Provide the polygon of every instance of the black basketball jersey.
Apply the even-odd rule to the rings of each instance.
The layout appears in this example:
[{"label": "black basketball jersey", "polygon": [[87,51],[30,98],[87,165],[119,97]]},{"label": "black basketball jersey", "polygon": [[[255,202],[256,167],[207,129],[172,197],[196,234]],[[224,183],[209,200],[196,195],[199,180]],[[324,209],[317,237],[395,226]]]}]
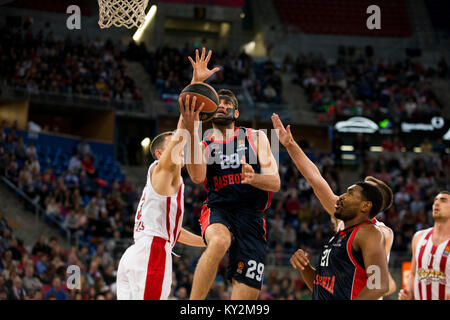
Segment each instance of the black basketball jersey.
[{"label": "black basketball jersey", "polygon": [[257,157],[256,149],[251,136],[251,129],[243,127],[235,127],[235,135],[226,141],[220,141],[216,140],[210,134],[202,143],[206,146],[207,162],[207,171],[204,186],[207,193],[207,198],[205,202],[208,206],[219,206],[225,208],[240,208],[246,210],[264,212],[270,205],[273,192],[264,191],[247,184],[241,184],[242,172],[241,159],[245,155],[246,162],[252,166],[255,173],[260,173],[260,167]]},{"label": "black basketball jersey", "polygon": [[371,224],[372,222],[368,220],[339,232],[329,240],[321,252],[319,264],[316,268],[313,285],[313,289],[312,300],[351,300],[357,296],[366,285],[367,279],[363,258],[361,252],[355,252],[352,247],[353,240],[360,226],[366,224]]}]

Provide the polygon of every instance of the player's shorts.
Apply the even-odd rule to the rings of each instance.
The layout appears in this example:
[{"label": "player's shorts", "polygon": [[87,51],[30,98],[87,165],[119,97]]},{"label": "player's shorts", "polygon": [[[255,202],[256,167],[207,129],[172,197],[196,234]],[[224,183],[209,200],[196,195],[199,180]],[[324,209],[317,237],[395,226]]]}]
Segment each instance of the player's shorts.
[{"label": "player's shorts", "polygon": [[262,213],[241,208],[237,209],[225,209],[214,207],[209,207],[205,204],[202,210],[202,214],[200,220],[202,235],[205,242],[205,231],[208,226],[215,223],[219,223],[224,225],[230,230],[232,237],[232,241],[229,250],[229,266],[227,272],[227,276],[229,280],[234,279],[239,282],[260,290],[263,281],[264,267],[267,246],[266,235],[266,222]]},{"label": "player's shorts", "polygon": [[172,279],[172,267],[171,246],[169,242],[159,237],[156,236],[152,237],[145,237],[140,239],[126,250],[122,256],[118,267],[117,276],[117,300],[166,300],[170,294]]}]

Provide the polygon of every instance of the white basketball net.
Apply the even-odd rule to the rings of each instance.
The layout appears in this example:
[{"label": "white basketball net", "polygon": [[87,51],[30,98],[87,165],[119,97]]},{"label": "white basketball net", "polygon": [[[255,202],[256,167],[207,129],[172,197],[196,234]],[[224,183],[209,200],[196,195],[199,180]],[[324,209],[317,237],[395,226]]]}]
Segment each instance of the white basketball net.
[{"label": "white basketball net", "polygon": [[138,28],[144,24],[146,15],[145,10],[148,4],[148,0],[98,0],[99,8],[99,26],[102,28],[108,28],[112,25],[119,27],[124,26],[129,29],[135,26]]}]

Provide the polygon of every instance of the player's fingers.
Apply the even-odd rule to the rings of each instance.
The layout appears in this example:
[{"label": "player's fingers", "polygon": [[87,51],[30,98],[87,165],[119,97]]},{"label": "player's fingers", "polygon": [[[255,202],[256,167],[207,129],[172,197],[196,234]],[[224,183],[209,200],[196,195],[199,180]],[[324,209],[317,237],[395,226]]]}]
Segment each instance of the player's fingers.
[{"label": "player's fingers", "polygon": [[190,111],[191,115],[195,114],[194,113],[196,104],[197,98],[196,96],[193,96],[193,99],[192,99]]},{"label": "player's fingers", "polygon": [[186,95],[185,102],[185,111],[188,115],[190,112],[190,95]]},{"label": "player's fingers", "polygon": [[304,266],[308,265],[308,261],[305,257],[304,255],[300,254],[296,256],[298,257],[297,258],[299,262],[299,264],[300,262],[302,266]]},{"label": "player's fingers", "polygon": [[178,99],[178,105],[181,112],[183,112],[184,109],[183,102],[181,95],[180,95]]},{"label": "player's fingers", "polygon": [[286,130],[290,137],[292,134],[291,133],[290,126],[289,124],[286,128]]},{"label": "player's fingers", "polygon": [[196,56],[196,62],[199,62],[199,53],[198,49],[195,50]]},{"label": "player's fingers", "polygon": [[309,264],[309,259],[307,253],[302,250],[298,250],[296,253],[301,261],[302,261],[302,263],[306,265]]},{"label": "player's fingers", "polygon": [[202,103],[195,113],[198,115],[203,109],[205,105],[205,104],[203,101]]},{"label": "player's fingers", "polygon": [[292,259],[292,261],[297,268],[297,269],[304,270],[304,266],[299,256],[295,254],[291,259]]},{"label": "player's fingers", "polygon": [[297,267],[293,262],[291,257],[290,262],[290,263],[294,269],[297,269]]},{"label": "player's fingers", "polygon": [[291,265],[296,269],[300,269],[301,266],[298,263],[295,256],[292,256],[290,260]]},{"label": "player's fingers", "polygon": [[310,257],[309,253],[305,252],[304,253],[305,258],[308,262],[308,264],[310,260],[309,257]]},{"label": "player's fingers", "polygon": [[193,59],[192,59],[189,55],[188,58],[192,66],[195,67],[195,63]]},{"label": "player's fingers", "polygon": [[246,164],[246,158],[244,154],[241,159],[241,164]]},{"label": "player's fingers", "polygon": [[272,118],[272,120],[274,128],[281,130],[279,131],[284,131],[285,129],[282,123],[277,114],[274,114]]},{"label": "player's fingers", "polygon": [[206,50],[204,46],[202,49],[201,60],[204,61],[205,57]]},{"label": "player's fingers", "polygon": [[212,50],[209,50],[208,54],[205,60],[206,63],[208,63],[210,59],[212,54]]}]

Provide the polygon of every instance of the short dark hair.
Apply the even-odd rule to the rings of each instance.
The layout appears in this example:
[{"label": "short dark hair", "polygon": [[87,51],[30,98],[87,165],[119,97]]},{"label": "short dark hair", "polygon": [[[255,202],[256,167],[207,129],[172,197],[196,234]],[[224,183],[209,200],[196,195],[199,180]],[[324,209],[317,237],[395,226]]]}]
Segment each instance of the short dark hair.
[{"label": "short dark hair", "polygon": [[369,181],[373,182],[379,187],[383,197],[383,203],[381,209],[380,207],[380,211],[385,211],[389,209],[392,206],[393,202],[393,193],[391,188],[384,182],[372,176],[367,176],[364,180],[365,182]]},{"label": "short dark hair", "polygon": [[446,190],[441,190],[443,191],[439,191],[438,194],[445,194],[450,195],[450,191]]},{"label": "short dark hair", "polygon": [[367,182],[360,182],[355,185],[359,185],[362,189],[361,193],[364,201],[368,201],[372,202],[372,206],[371,210],[369,214],[370,219],[374,218],[380,211],[382,207],[383,203],[383,197],[382,193],[379,188]]},{"label": "short dark hair", "polygon": [[156,136],[153,140],[150,145],[150,151],[153,158],[154,159],[156,160],[157,159],[156,155],[156,151],[157,149],[161,149],[166,138],[167,137],[172,135],[175,133],[172,131],[167,131],[169,132],[164,132]]},{"label": "short dark hair", "polygon": [[219,99],[220,101],[220,96],[226,96],[230,98],[233,105],[237,110],[238,108],[238,101],[236,97],[232,91],[225,89],[220,89],[218,92]]}]

